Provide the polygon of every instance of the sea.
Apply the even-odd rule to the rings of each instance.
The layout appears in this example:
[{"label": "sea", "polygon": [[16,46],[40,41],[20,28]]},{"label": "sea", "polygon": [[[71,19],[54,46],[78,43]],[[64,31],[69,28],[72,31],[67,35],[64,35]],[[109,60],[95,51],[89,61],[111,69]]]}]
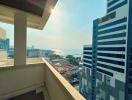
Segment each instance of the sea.
[{"label": "sea", "polygon": [[51,49],[53,50],[55,54],[60,55],[65,57],[65,56],[69,55],[73,55],[75,57],[82,57],[83,55],[83,50],[81,49]]}]

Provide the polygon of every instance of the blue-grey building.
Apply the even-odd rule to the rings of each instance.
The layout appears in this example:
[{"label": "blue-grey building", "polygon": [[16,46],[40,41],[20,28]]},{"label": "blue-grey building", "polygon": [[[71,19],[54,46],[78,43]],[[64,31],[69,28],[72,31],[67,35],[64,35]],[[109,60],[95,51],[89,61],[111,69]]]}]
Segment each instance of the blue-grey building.
[{"label": "blue-grey building", "polygon": [[[91,77],[90,83],[92,84],[91,87],[91,91],[90,95],[87,95],[87,98],[90,98],[90,100],[132,100],[132,0],[107,0],[107,13],[104,17],[94,20],[93,25],[93,35],[92,52],[92,56],[91,61],[92,59],[91,74],[92,72]],[[89,68],[89,65],[85,67]]]},{"label": "blue-grey building", "polygon": [[0,39],[0,49],[2,50],[3,49],[8,51],[9,49],[9,39]]},{"label": "blue-grey building", "polygon": [[81,78],[80,83],[79,90],[82,95],[89,100],[90,100],[92,87],[92,82],[91,84],[92,76],[92,68],[91,70],[92,66],[92,46],[90,45],[85,45],[83,48],[83,65],[81,73]]},{"label": "blue-grey building", "polygon": [[132,33],[128,31],[131,30],[129,25],[132,21],[130,18],[131,12],[132,12],[131,8],[132,2],[131,0],[108,0],[107,3],[107,12],[106,16],[103,17],[95,20],[94,22],[93,29],[93,74],[93,78],[96,77],[92,84],[93,85],[92,100],[131,100],[131,94],[128,88],[129,81],[127,81],[128,76],[127,72],[129,68],[128,64],[130,59],[129,54],[130,45],[128,41],[130,41],[129,35]]}]

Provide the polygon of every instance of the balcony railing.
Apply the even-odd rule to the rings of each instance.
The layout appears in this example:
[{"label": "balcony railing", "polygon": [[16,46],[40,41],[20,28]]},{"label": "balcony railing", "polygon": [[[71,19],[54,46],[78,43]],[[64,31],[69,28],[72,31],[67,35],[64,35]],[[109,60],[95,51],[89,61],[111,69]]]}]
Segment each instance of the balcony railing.
[{"label": "balcony railing", "polygon": [[73,87],[52,67],[44,58],[42,61],[38,63],[32,64],[31,63],[23,66],[13,66],[0,68],[0,100],[2,99],[3,100],[23,94],[24,94],[31,91],[36,90],[36,93],[43,92],[45,99],[50,100],[85,100],[85,98]]}]

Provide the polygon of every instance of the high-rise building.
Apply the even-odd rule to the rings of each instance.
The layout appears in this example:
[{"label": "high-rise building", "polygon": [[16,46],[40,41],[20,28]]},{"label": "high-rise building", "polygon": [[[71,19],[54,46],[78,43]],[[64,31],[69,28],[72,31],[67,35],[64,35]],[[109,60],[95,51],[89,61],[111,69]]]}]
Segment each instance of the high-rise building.
[{"label": "high-rise building", "polygon": [[91,67],[92,69],[92,46],[90,45],[85,45],[83,48],[83,65],[81,73],[81,78],[80,87],[79,85],[80,89],[79,87],[80,92],[83,96],[89,100],[90,99],[91,89],[92,89],[91,86],[92,86],[91,83],[91,76],[92,78],[91,74],[92,75],[91,71],[92,73]]},{"label": "high-rise building", "polygon": [[132,27],[131,29],[132,23],[132,0],[107,0],[107,13],[104,17],[94,20],[93,27],[93,37],[92,52],[92,56],[91,61],[92,59],[91,78],[90,82],[92,85],[91,87],[90,100],[132,100]]}]

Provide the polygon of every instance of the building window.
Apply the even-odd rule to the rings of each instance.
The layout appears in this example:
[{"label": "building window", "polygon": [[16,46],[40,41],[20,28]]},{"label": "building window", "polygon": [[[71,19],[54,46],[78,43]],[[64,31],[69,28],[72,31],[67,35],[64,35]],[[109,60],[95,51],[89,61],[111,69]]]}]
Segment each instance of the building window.
[{"label": "building window", "polygon": [[132,84],[132,78],[129,78],[129,83]]},{"label": "building window", "polygon": [[130,88],[128,88],[128,93],[131,94],[132,94],[132,89]]},{"label": "building window", "polygon": [[132,63],[130,63],[129,66],[129,68],[132,68]]},{"label": "building window", "polygon": [[129,76],[132,76],[132,71],[129,71]]}]

